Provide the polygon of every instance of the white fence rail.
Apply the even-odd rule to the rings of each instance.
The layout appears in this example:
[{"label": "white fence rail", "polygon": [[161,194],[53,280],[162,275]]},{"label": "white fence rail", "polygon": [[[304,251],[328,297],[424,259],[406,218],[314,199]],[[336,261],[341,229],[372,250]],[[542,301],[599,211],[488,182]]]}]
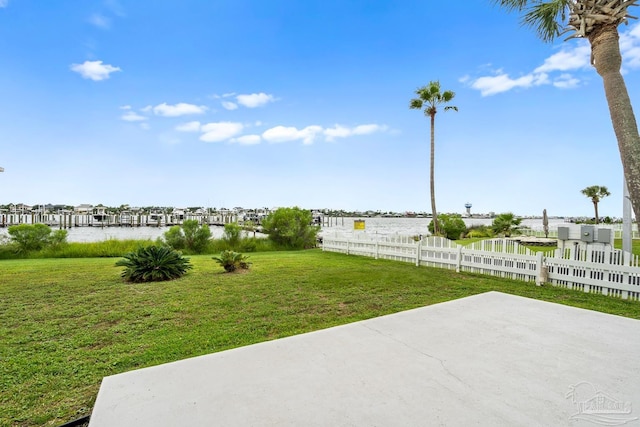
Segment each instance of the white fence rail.
[{"label": "white fence rail", "polygon": [[323,250],[327,251],[414,263],[418,266],[426,266],[451,269],[459,271],[484,274],[526,281],[533,281],[538,284],[547,283],[562,287],[640,301],[640,261],[638,257],[609,247],[603,249],[574,247],[556,250],[550,253],[534,252],[512,240],[506,239],[483,240],[467,246],[462,246],[444,238],[430,236],[417,241],[407,236],[379,238],[330,235],[323,237]]}]

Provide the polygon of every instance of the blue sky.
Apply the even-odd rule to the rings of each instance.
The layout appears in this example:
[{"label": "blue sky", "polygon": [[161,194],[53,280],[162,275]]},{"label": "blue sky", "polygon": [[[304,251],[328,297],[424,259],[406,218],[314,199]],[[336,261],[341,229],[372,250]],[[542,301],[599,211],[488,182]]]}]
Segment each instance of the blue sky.
[{"label": "blue sky", "polygon": [[[506,13],[487,0],[436,2],[420,0],[211,0],[96,0],[72,1],[0,0],[0,167],[0,203],[44,204],[48,203],[150,206],[265,207],[288,206],[358,210],[429,211],[429,122],[421,112],[407,108],[416,88],[434,79],[457,94],[453,103],[460,111],[441,111],[436,118],[436,197],[439,212],[463,212],[466,201],[473,204],[472,212],[514,212],[520,215],[540,215],[545,207],[550,215],[592,216],[593,206],[579,191],[589,185],[606,185],[613,194],[600,203],[600,215],[622,215],[622,168],[600,78],[590,65],[588,44],[582,40],[544,44],[531,30],[520,26],[519,15]],[[640,97],[640,25],[620,26],[625,78],[633,103]]]}]

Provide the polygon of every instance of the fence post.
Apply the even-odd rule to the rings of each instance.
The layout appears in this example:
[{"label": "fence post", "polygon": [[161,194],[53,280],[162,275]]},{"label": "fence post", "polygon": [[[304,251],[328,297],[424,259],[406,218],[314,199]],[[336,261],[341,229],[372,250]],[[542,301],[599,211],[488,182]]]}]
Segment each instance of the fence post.
[{"label": "fence post", "polygon": [[544,263],[544,256],[542,251],[538,251],[536,255],[536,285],[541,286],[548,281],[548,267]]},{"label": "fence post", "polygon": [[347,255],[351,254],[349,253],[350,251],[350,242],[348,238],[347,237],[346,253]]},{"label": "fence post", "polygon": [[457,273],[459,273],[461,268],[462,254],[463,245],[458,245],[457,250],[456,270]]},{"label": "fence post", "polygon": [[422,241],[420,239],[418,242],[416,256],[416,266],[420,266],[421,256]]},{"label": "fence post", "polygon": [[379,257],[379,242],[377,239],[375,242],[375,259],[378,259]]}]

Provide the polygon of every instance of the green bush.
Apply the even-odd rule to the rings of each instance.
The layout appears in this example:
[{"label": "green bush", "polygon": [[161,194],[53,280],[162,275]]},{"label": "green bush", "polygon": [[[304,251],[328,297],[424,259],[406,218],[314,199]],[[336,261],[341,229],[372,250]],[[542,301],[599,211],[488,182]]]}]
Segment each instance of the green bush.
[{"label": "green bush", "polygon": [[165,243],[174,249],[181,250],[185,249],[186,245],[186,240],[184,235],[182,231],[182,227],[178,225],[170,227],[170,229],[163,235]]},{"label": "green bush", "polygon": [[[466,226],[460,215],[450,214],[439,214],[438,219],[440,234],[441,232],[445,238],[452,240],[456,240],[460,239],[463,234],[466,230]],[[428,228],[431,233],[434,233],[433,219],[429,224]]]},{"label": "green bush", "polygon": [[493,233],[503,235],[506,237],[510,237],[512,233],[517,234],[518,233],[517,228],[521,222],[521,218],[516,218],[514,214],[510,212],[506,212],[495,217],[492,226]]},{"label": "green bush", "polygon": [[231,249],[235,249],[238,248],[241,239],[241,235],[242,229],[237,223],[229,223],[224,225],[224,231],[223,238],[228,244]]},{"label": "green bush", "polygon": [[150,282],[172,280],[183,276],[192,266],[188,258],[184,258],[181,253],[171,248],[164,246],[148,246],[138,248],[136,251],[126,254],[123,259],[116,262],[116,266],[126,267],[121,276],[128,282]]},{"label": "green bush", "polygon": [[52,234],[51,228],[44,224],[21,224],[8,227],[8,233],[10,236],[10,244],[14,247],[16,252],[21,253],[25,253],[33,251],[37,251],[51,245],[58,246],[66,243],[67,234],[67,230],[58,230]]},{"label": "green bush", "polygon": [[494,236],[493,230],[489,227],[485,225],[475,225],[468,228],[466,234],[466,238],[489,238]]},{"label": "green bush", "polygon": [[320,227],[312,225],[313,218],[311,211],[295,207],[293,208],[280,208],[270,214],[263,220],[262,224],[264,233],[268,234],[268,238],[277,245],[289,249],[305,249],[315,247],[318,233]]},{"label": "green bush", "polygon": [[186,249],[194,253],[202,253],[206,250],[212,236],[209,226],[205,224],[201,225],[197,220],[185,220],[181,226],[174,226],[164,233],[164,242],[172,248],[178,250]]},{"label": "green bush", "polygon": [[247,262],[248,256],[233,251],[225,250],[227,251],[222,251],[218,257],[212,257],[215,261],[223,267],[226,272],[232,272],[238,269],[248,269],[251,264]]},{"label": "green bush", "polygon": [[[239,248],[239,250],[243,252],[256,252],[258,245],[258,239],[256,238],[245,238],[240,241]],[[266,239],[262,239],[260,240],[264,240]]]}]

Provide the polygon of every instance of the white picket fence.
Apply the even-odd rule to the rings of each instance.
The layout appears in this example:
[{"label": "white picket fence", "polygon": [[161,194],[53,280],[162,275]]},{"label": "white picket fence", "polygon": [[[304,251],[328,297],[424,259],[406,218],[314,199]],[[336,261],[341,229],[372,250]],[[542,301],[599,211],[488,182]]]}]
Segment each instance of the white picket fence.
[{"label": "white picket fence", "polygon": [[427,266],[451,269],[458,271],[484,274],[526,281],[533,281],[539,284],[548,283],[562,287],[640,301],[640,261],[638,257],[610,247],[591,247],[583,248],[576,246],[556,250],[551,253],[534,252],[512,240],[506,239],[498,239],[478,241],[468,246],[459,245],[452,241],[439,237],[430,236],[417,241],[407,236],[387,237],[324,235],[322,245],[323,251],[327,251],[414,263],[417,266]]}]

